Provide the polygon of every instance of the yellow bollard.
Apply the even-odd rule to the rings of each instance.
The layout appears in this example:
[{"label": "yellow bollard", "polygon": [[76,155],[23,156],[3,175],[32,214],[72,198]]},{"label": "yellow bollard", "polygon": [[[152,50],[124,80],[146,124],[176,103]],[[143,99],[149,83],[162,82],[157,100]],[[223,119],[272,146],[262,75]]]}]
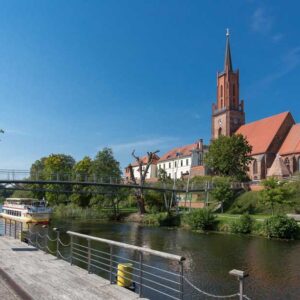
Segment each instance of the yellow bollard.
[{"label": "yellow bollard", "polygon": [[132,284],[132,279],[133,267],[131,263],[120,263],[122,264],[118,264],[117,279],[117,285],[123,287],[129,288]]}]

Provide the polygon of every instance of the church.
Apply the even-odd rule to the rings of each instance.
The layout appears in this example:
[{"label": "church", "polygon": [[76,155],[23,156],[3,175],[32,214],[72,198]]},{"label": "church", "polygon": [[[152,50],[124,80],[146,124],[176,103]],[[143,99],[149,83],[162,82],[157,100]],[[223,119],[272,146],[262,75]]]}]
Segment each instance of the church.
[{"label": "church", "polygon": [[[229,31],[227,29],[225,52],[224,67],[223,71],[217,73],[217,100],[212,106],[211,131],[211,140],[217,139],[220,135],[231,136],[234,134],[242,134],[248,141],[252,147],[252,151],[251,155],[253,159],[249,167],[248,174],[251,180],[261,180],[270,176],[287,177],[292,175],[300,171],[300,124],[296,124],[291,112],[285,112],[246,124],[245,119],[245,110],[244,100],[240,100],[239,87],[239,70],[234,70],[233,68],[230,45]],[[203,159],[206,151],[208,151],[208,146],[204,145],[202,139],[198,139],[195,143],[188,145],[177,147],[171,150],[154,160],[151,168],[151,173],[147,174],[147,179],[153,181],[157,180],[158,170],[163,169],[170,178],[178,178],[189,176],[189,177],[206,175],[208,171],[204,164]],[[133,170],[138,175],[138,168],[137,164],[132,164]],[[125,177],[129,180],[129,167],[125,169]],[[146,166],[147,156],[142,158]]]},{"label": "church", "polygon": [[270,176],[286,177],[300,171],[300,124],[296,124],[291,112],[284,112],[250,123],[245,123],[244,101],[239,98],[239,70],[234,71],[232,64],[229,36],[229,32],[227,30],[224,66],[223,72],[217,74],[217,101],[212,107],[212,139],[216,139],[221,135],[230,136],[234,134],[242,134],[248,141],[252,148],[252,154],[253,160],[249,168],[249,177],[253,180],[260,180]]}]

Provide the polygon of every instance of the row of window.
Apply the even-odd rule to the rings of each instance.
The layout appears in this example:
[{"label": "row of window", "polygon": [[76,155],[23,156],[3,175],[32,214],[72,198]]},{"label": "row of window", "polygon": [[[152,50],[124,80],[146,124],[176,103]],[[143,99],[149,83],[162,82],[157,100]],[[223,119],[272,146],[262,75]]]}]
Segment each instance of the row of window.
[{"label": "row of window", "polygon": [[[158,167],[159,169],[163,168],[165,170],[166,168],[171,169],[173,164],[171,163],[173,162],[169,162],[167,163],[159,164]],[[183,167],[185,164],[185,166],[189,166],[189,159],[185,159],[184,161],[183,159],[179,161],[178,167]],[[177,168],[177,161],[175,161],[174,164],[174,168]]]},{"label": "row of window", "polygon": [[6,209],[5,211],[4,209],[4,213],[14,216],[22,217],[21,216],[21,211],[11,210]]}]

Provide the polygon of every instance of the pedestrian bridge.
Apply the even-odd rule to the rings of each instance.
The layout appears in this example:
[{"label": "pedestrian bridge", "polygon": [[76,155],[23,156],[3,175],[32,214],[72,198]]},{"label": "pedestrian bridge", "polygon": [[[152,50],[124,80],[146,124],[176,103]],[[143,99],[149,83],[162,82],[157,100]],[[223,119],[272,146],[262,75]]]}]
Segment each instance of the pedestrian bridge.
[{"label": "pedestrian bridge", "polygon": [[[206,192],[211,190],[215,187],[214,183],[209,181],[195,184],[193,183],[189,184],[182,181],[170,183],[157,182],[153,183],[147,182],[142,185],[134,184],[122,177],[102,177],[96,174],[68,173],[59,172],[45,175],[44,173],[35,172],[24,170],[0,169],[0,184],[3,188],[14,189],[21,189],[20,185],[45,185],[49,184],[60,185],[68,185],[93,186],[112,188],[126,188],[133,189],[154,190],[163,192],[188,193]],[[232,189],[239,190],[244,188],[244,184],[239,182],[235,182],[231,184]]]}]

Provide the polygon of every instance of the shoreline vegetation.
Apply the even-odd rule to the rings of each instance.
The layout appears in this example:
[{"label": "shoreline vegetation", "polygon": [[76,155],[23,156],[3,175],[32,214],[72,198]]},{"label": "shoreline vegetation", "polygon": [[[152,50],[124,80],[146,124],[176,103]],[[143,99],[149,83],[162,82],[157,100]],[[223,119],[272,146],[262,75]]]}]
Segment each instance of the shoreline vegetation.
[{"label": "shoreline vegetation", "polygon": [[195,209],[190,213],[181,210],[179,214],[163,212],[149,213],[141,215],[137,212],[137,208],[132,207],[128,208],[120,208],[116,215],[111,209],[95,208],[81,208],[70,203],[69,205],[60,205],[54,208],[54,213],[53,218],[58,219],[65,218],[106,222],[114,221],[118,221],[126,223],[135,222],[146,226],[165,227],[171,227],[184,228],[199,233],[212,232],[256,236],[268,238],[285,239],[300,239],[300,224],[284,215],[276,215],[272,216],[266,214],[262,215],[258,214],[254,215],[246,214],[213,213],[209,208],[199,209]]},{"label": "shoreline vegetation", "polygon": [[[196,231],[214,231],[241,234],[248,234],[259,235],[271,238],[294,239],[299,239],[299,226],[295,220],[288,218],[286,214],[300,214],[300,176],[295,176],[288,181],[273,177],[268,178],[260,182],[260,191],[251,191],[248,185],[238,190],[232,189],[232,185],[238,181],[248,182],[246,172],[249,161],[247,157],[249,145],[241,136],[221,137],[213,142],[205,159],[209,167],[214,170],[214,174],[203,176],[195,176],[191,178],[182,177],[174,180],[160,167],[157,182],[152,184],[156,187],[170,185],[185,190],[187,186],[208,186],[208,181],[214,189],[197,193],[182,193],[176,195],[170,191],[150,190],[143,190],[140,184],[136,183],[136,188],[130,189],[126,187],[119,188],[112,186],[86,186],[79,184],[60,184],[50,183],[45,185],[35,184],[26,185],[26,190],[19,190],[13,191],[4,190],[0,192],[0,198],[19,197],[45,199],[50,207],[54,208],[53,218],[78,218],[86,220],[138,222],[145,225],[158,226],[180,226]],[[56,177],[72,176],[78,181],[83,181],[90,177],[109,181],[122,179],[122,174],[119,163],[114,157],[112,149],[104,148],[97,153],[94,158],[84,157],[80,161],[76,161],[72,156],[64,154],[53,154],[39,159],[32,164],[30,171],[29,179],[34,178],[38,174],[40,179],[50,180],[54,173]],[[149,152],[147,167],[143,170],[143,163],[138,156],[133,155],[140,170],[140,177],[145,179],[151,158],[156,152]],[[181,202],[196,202],[205,208],[192,208],[190,212],[177,206]],[[241,155],[236,155],[237,144]],[[220,160],[220,153],[224,156]]]}]

